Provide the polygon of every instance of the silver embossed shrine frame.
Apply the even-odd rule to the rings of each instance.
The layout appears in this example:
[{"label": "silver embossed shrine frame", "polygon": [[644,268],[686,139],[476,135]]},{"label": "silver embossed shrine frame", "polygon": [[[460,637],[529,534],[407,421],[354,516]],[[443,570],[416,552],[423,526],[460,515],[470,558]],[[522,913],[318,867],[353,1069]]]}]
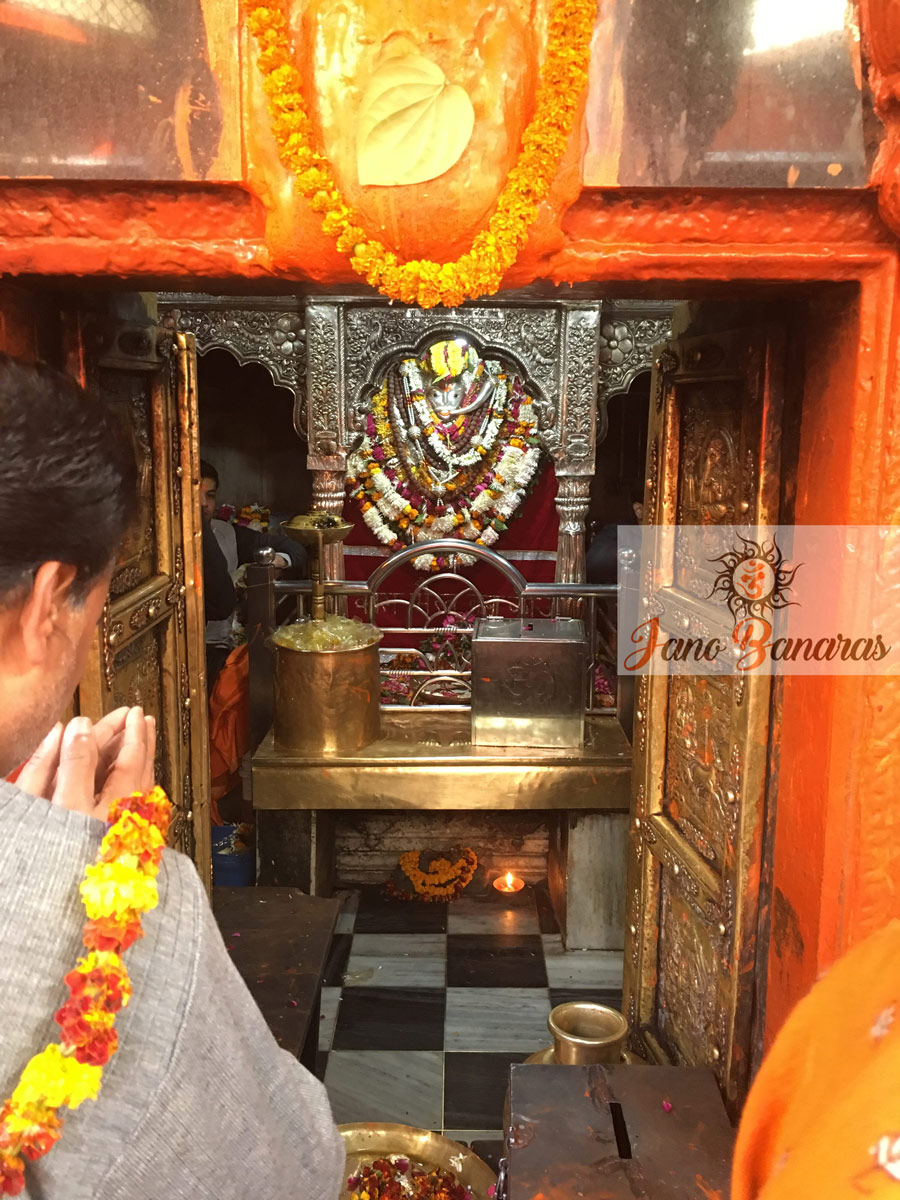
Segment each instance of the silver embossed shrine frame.
[{"label": "silver embossed shrine frame", "polygon": [[[481,352],[514,362],[520,367],[540,412],[539,433],[541,447],[551,460],[558,483],[556,505],[560,520],[556,573],[557,582],[582,582],[585,569],[585,521],[595,464],[600,306],[596,301],[473,306],[455,309],[424,310],[359,299],[309,300],[306,307],[308,468],[312,471],[314,504],[339,515],[344,505],[347,456],[361,434],[369,398],[380,382],[388,363],[404,354],[413,354],[432,338],[461,336],[472,342]],[[327,549],[326,572],[331,579],[344,579],[343,547],[338,544]]]},{"label": "silver embossed shrine frame", "polygon": [[239,364],[258,363],[267,369],[275,385],[289,390],[294,398],[295,427],[301,436],[305,436],[306,421],[305,410],[306,343],[301,300],[293,296],[255,297],[214,296],[197,293],[160,293],[158,297],[159,316],[163,325],[175,331],[193,333],[199,356],[217,349],[227,351]]}]

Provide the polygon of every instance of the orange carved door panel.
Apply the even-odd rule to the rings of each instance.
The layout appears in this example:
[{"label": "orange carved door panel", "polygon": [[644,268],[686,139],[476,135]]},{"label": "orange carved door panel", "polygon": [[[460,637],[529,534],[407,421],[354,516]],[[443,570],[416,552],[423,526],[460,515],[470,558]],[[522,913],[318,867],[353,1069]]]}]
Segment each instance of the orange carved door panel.
[{"label": "orange carved door panel", "polygon": [[[629,848],[625,1003],[639,1049],[656,1060],[713,1067],[732,1112],[740,1105],[749,1082],[755,996],[756,943],[770,735],[771,680],[767,677],[657,675],[640,678],[635,718],[635,765]],[[669,342],[658,356],[652,388],[644,521],[651,525],[776,525],[780,493],[784,344],[778,329],[758,328]],[[669,634],[720,630],[722,612],[709,601],[713,577],[675,538],[665,593],[666,618],[680,625]]]}]

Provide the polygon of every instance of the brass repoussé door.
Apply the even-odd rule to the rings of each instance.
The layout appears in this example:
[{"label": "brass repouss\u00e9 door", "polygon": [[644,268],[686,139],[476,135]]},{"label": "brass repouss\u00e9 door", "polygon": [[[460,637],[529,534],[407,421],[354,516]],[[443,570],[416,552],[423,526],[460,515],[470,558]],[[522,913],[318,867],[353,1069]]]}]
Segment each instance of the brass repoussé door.
[{"label": "brass repouss\u00e9 door", "polygon": [[[654,1061],[713,1066],[732,1113],[739,1107],[749,1082],[770,720],[771,678],[728,675],[642,676],[636,701],[634,751],[635,766],[629,849],[624,1001],[638,1048]],[[784,342],[778,329],[760,328],[671,341],[659,352],[652,384],[644,523],[654,525],[776,525],[780,490]],[[666,630],[673,635],[722,624],[721,612],[709,602],[712,576],[696,563],[683,563],[676,552],[665,590],[665,609],[681,628]]]},{"label": "brass repouss\u00e9 door", "polygon": [[87,385],[103,399],[133,445],[139,469],[139,516],[123,544],[87,669],[79,691],[79,710],[94,719],[121,705],[141,705],[158,720],[157,777],[175,806],[171,843],[193,857],[207,887],[211,877],[204,623],[202,604],[196,361],[193,337],[148,325],[96,318],[80,320],[77,339],[83,361],[72,365]]}]

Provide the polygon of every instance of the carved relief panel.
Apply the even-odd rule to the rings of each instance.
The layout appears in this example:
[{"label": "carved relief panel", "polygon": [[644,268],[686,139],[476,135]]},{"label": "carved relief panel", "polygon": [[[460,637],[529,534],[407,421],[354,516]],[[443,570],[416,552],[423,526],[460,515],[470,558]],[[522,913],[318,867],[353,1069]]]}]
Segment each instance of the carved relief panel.
[{"label": "carved relief panel", "polygon": [[152,325],[134,326],[106,321],[86,324],[83,331],[87,382],[101,397],[133,446],[138,467],[139,512],[121,547],[89,665],[79,691],[80,710],[94,718],[121,705],[139,705],[157,718],[157,779],[175,805],[172,838],[177,847],[194,856],[203,879],[209,879],[208,754],[206,725],[204,624],[199,580],[200,564],[197,421],[194,346],[190,335],[162,332]]},{"label": "carved relief panel", "polygon": [[[658,1060],[713,1066],[732,1111],[736,1111],[748,1084],[753,1012],[755,955],[768,754],[770,678],[762,677],[659,675],[642,678],[636,715],[635,778],[627,893],[631,898],[626,959],[626,1005],[642,1050]],[[645,506],[649,525],[777,523],[781,465],[782,341],[777,331],[764,328],[669,343],[658,359],[653,383]],[[676,544],[664,593],[667,617],[691,632],[722,623],[711,604],[702,564],[689,559]]]}]

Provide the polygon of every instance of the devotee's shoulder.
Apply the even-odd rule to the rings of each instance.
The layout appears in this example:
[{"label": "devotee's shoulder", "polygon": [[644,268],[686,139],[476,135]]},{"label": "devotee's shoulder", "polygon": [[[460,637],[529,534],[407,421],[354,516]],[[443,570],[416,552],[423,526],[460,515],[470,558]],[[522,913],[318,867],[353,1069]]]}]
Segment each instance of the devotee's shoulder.
[{"label": "devotee's shoulder", "polygon": [[[293,1200],[299,1195],[335,1200],[342,1180],[344,1157],[323,1085],[278,1045],[228,955],[194,863],[178,851],[166,849],[158,875],[159,903],[143,920],[144,936],[126,952],[133,995],[116,1022],[120,1046],[105,1070],[99,1097],[66,1116],[66,1132],[52,1152],[29,1167],[36,1195],[73,1200],[97,1196],[107,1200],[162,1200],[189,1194],[193,1200],[240,1200],[255,1193],[276,1200]],[[28,1057],[59,1036],[51,1016],[59,1006],[64,977],[84,951],[80,940],[85,916],[77,887],[102,838],[106,825],[81,813],[65,810],[0,782],[0,892],[5,900],[0,916],[4,960],[0,967],[0,1002],[4,1016],[0,1036],[0,1073],[8,1093]]]}]

